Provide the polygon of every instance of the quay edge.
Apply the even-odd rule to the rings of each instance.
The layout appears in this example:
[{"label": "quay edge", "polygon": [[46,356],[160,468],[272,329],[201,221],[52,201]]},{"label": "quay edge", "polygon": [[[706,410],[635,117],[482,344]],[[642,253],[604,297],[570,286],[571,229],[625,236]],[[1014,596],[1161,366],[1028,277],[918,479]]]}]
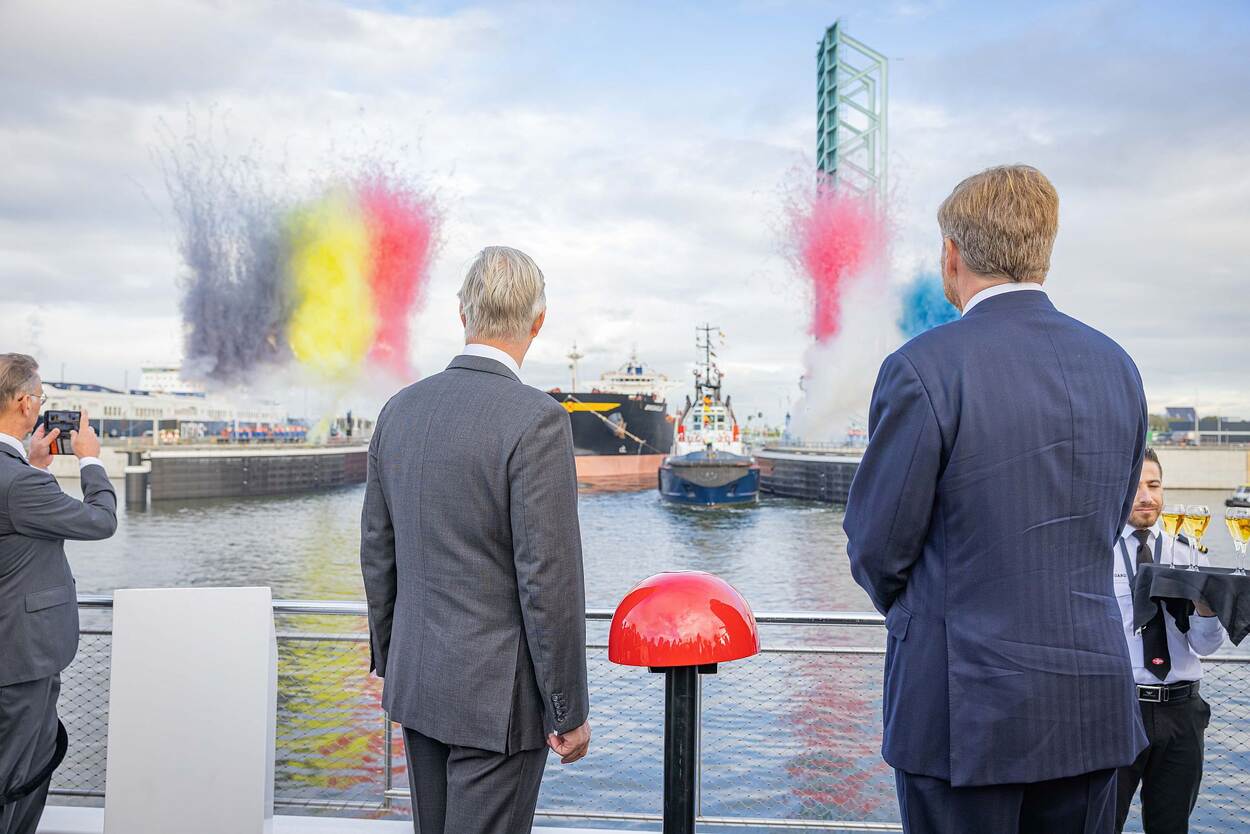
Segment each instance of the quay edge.
[{"label": "quay edge", "polygon": [[853,478],[862,457],[862,450],[814,448],[801,446],[774,446],[753,453],[760,466],[760,489],[773,495],[838,504],[846,504]]}]

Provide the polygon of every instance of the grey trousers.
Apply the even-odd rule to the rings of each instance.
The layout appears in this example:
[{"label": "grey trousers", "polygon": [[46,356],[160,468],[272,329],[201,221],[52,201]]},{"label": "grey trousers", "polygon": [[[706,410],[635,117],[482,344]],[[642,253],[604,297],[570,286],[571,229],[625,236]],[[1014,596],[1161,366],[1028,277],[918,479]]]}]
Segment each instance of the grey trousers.
[{"label": "grey trousers", "polygon": [[404,727],[415,834],[530,834],[541,781],[547,758],[547,749],[527,750],[508,755],[471,748],[447,745]]},{"label": "grey trousers", "polygon": [[[50,762],[56,749],[57,721],[56,704],[60,689],[60,674],[46,678],[0,687],[0,796],[25,784]],[[16,801],[0,807],[0,834],[34,834],[43,811],[49,783],[45,781],[36,791]]]}]

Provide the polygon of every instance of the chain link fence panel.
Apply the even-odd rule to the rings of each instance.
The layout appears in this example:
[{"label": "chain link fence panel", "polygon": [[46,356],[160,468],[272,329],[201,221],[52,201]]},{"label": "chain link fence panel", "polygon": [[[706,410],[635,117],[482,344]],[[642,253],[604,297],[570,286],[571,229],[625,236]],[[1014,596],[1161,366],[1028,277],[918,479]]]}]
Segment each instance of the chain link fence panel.
[{"label": "chain link fence panel", "polygon": [[[756,657],[720,666],[717,674],[702,676],[700,815],[702,826],[728,831],[759,831],[780,823],[789,831],[898,830],[892,771],[881,759],[881,628],[807,629],[792,647],[797,631],[775,639],[765,627],[765,650]],[[381,682],[368,674],[369,650],[364,621],[357,616],[279,615],[278,703],[274,803],[285,813],[387,818],[410,817],[402,731],[388,725],[380,704]],[[541,824],[654,829],[662,806],[664,675],[610,663],[601,641],[588,646],[593,738],[590,757],[569,767],[550,757],[539,803]],[[1215,834],[1246,829],[1250,786],[1250,662],[1226,656],[1206,661],[1202,693],[1211,706],[1203,787],[1190,827],[1197,834]],[[78,656],[62,675],[60,711],[70,736],[70,750],[52,782],[52,803],[102,805],[104,793],[111,637],[107,612],[86,611]],[[1127,830],[1140,831],[1139,809],[1135,806]],[[819,647],[809,634],[829,637]]]}]

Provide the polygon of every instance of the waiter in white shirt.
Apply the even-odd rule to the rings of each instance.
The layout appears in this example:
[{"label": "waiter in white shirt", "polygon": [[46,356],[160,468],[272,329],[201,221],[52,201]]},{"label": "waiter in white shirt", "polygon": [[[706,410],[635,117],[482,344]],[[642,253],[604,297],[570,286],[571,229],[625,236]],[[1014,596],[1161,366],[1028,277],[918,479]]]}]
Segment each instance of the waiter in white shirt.
[{"label": "waiter in white shirt", "polygon": [[[1141,784],[1143,826],[1146,834],[1183,834],[1188,831],[1188,821],[1199,792],[1204,756],[1204,732],[1210,719],[1210,707],[1199,695],[1199,682],[1203,674],[1200,657],[1217,651],[1225,637],[1225,630],[1211,610],[1200,603],[1186,633],[1181,633],[1172,615],[1166,612],[1137,634],[1133,627],[1132,582],[1139,564],[1164,561],[1170,542],[1158,523],[1163,503],[1162,467],[1154,450],[1147,448],[1134,508],[1113,550],[1114,584],[1137,686],[1138,699],[1149,744],[1132,765],[1117,771],[1117,833],[1123,830],[1134,793]],[[1206,557],[1198,553],[1198,564],[1208,564]],[[1176,545],[1188,549],[1183,536]]]}]

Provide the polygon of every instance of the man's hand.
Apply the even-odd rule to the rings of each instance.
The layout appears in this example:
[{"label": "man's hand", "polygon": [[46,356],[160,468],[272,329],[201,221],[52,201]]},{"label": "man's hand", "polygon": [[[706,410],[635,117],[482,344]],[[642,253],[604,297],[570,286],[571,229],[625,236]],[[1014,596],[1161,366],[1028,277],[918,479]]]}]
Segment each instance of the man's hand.
[{"label": "man's hand", "polygon": [[45,434],[45,425],[40,425],[32,436],[28,458],[31,465],[41,469],[47,469],[51,464],[54,456],[51,450],[52,445],[60,435],[59,427]]},{"label": "man's hand", "polygon": [[568,764],[583,758],[587,753],[591,737],[591,729],[588,721],[579,727],[567,733],[559,734],[550,734],[547,739],[550,749],[560,755],[562,764]]},{"label": "man's hand", "polygon": [[71,439],[73,452],[77,458],[92,457],[99,457],[101,450],[101,444],[94,430],[89,424],[87,412],[83,410],[80,416],[79,428],[75,431],[71,431]]},{"label": "man's hand", "polygon": [[1216,614],[1213,609],[1200,602],[1195,602],[1195,608],[1198,615],[1204,617],[1214,617]]}]

